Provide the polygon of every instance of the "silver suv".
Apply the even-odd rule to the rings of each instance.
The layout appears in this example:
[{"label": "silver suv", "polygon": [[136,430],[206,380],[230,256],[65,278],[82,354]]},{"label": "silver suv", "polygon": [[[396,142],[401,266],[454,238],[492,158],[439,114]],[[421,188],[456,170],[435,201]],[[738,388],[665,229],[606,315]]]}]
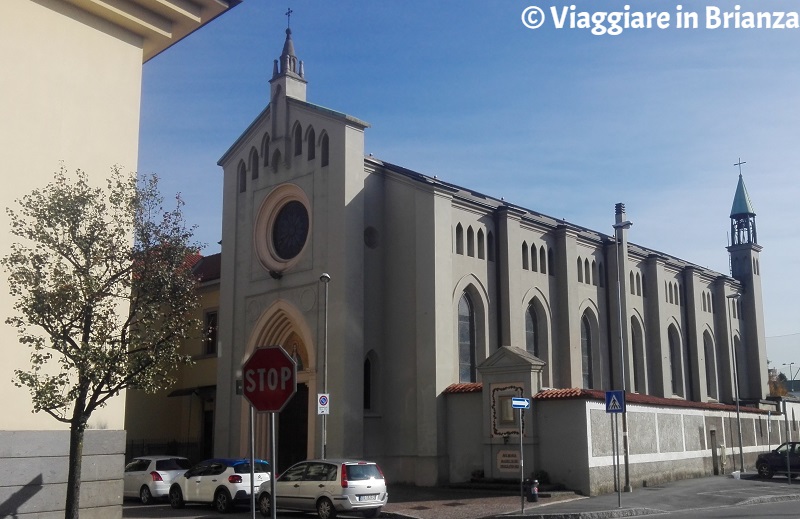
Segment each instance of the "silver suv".
[{"label": "silver suv", "polygon": [[[306,511],[316,511],[321,519],[332,519],[340,512],[361,512],[366,518],[378,517],[381,509],[388,502],[388,495],[383,473],[377,464],[372,462],[344,459],[327,459],[325,460],[308,460],[293,465],[276,479],[276,507],[280,509]],[[267,482],[262,484],[258,492],[258,503],[260,512],[266,517],[271,516],[271,483]]]},{"label": "silver suv", "polygon": [[[235,504],[249,505],[250,499],[250,459],[236,459],[218,458],[204,461],[192,467],[183,474],[174,479],[169,491],[169,500],[172,507],[177,509],[183,507],[186,502],[196,502],[213,504],[214,508],[221,513],[229,512]],[[255,460],[254,471],[254,489],[258,489],[263,482],[268,482],[270,478],[270,468],[268,462],[261,460]]]}]

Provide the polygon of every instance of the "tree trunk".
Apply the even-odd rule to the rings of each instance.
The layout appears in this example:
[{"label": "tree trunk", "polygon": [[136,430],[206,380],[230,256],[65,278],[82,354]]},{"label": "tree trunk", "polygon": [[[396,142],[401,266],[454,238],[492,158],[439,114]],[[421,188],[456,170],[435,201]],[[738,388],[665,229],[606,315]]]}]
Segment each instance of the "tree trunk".
[{"label": "tree trunk", "polygon": [[71,423],[70,432],[69,467],[67,487],[65,514],[65,519],[79,519],[79,507],[81,478],[82,456],[85,426],[84,422]]}]

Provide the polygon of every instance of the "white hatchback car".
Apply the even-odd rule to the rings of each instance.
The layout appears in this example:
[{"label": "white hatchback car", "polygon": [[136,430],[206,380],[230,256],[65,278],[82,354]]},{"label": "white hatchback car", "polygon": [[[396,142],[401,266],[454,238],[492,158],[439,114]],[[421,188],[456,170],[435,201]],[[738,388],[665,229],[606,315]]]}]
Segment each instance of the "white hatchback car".
[{"label": "white hatchback car", "polygon": [[170,485],[174,478],[184,473],[191,465],[186,458],[175,456],[141,456],[133,459],[126,466],[124,472],[124,497],[134,498],[138,497],[143,504],[150,504],[155,499],[168,496]]},{"label": "white hatchback car", "polygon": [[[377,517],[381,509],[389,500],[385,481],[382,471],[376,463],[372,462],[344,459],[327,459],[325,460],[308,460],[293,465],[276,479],[277,509],[307,511],[316,511],[321,519],[332,519],[340,512],[360,512],[367,518]],[[263,516],[268,517],[271,513],[271,484],[268,482],[261,485],[258,494],[258,507]]]},{"label": "white hatchback car", "polygon": [[[219,513],[225,513],[231,511],[235,504],[250,505],[250,459],[240,459],[217,458],[203,461],[192,467],[183,474],[174,479],[169,491],[169,498],[171,506],[176,509],[183,508],[186,502],[210,503]],[[253,488],[257,490],[261,484],[270,480],[270,467],[267,461],[255,459]]]}]

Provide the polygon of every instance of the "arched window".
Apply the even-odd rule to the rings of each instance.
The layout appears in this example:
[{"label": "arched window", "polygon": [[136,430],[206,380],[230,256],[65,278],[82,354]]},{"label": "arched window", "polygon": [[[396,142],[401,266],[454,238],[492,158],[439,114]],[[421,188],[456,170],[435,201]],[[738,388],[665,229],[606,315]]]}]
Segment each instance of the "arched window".
[{"label": "arched window", "polygon": [[590,267],[588,259],[586,259],[584,263],[584,267],[585,275],[584,279],[587,284],[591,284]]},{"label": "arched window", "polygon": [[644,347],[643,334],[642,328],[638,320],[634,316],[631,319],[631,347],[633,366],[633,387],[635,392],[644,394],[648,393],[647,384],[647,364],[646,351]]},{"label": "arched window", "polygon": [[490,230],[487,234],[487,239],[488,261],[495,261],[495,252],[494,235]]},{"label": "arched window", "polygon": [[707,395],[710,398],[718,399],[718,385],[717,381],[716,356],[714,344],[707,330],[703,335],[705,359]]},{"label": "arched window", "polygon": [[314,128],[310,127],[307,131],[307,145],[308,149],[307,156],[308,160],[312,160],[315,159],[316,143],[315,133]]},{"label": "arched window", "polygon": [[294,156],[298,156],[302,155],[302,129],[300,124],[296,124],[294,131],[293,141],[294,149]]},{"label": "arched window", "polygon": [[536,245],[532,245],[531,250],[531,271],[535,271],[534,272],[538,271],[538,260],[537,262],[538,252]]},{"label": "arched window", "polygon": [[598,277],[597,264],[595,260],[593,260],[591,265],[592,275],[592,284],[595,286],[599,285],[598,284]]},{"label": "arched window", "polygon": [[321,149],[321,163],[320,161],[322,167],[328,166],[329,162],[329,140],[327,134],[323,134],[320,145]]},{"label": "arched window", "polygon": [[478,259],[485,259],[485,252],[484,233],[482,229],[479,229],[477,233],[478,255]]},{"label": "arched window", "polygon": [[258,153],[255,147],[252,147],[250,154],[250,159],[251,177],[253,180],[258,179],[259,173],[259,160]]},{"label": "arched window", "polygon": [[683,396],[682,366],[681,359],[681,342],[677,331],[674,326],[670,326],[668,333],[668,338],[670,357],[671,387],[673,395]]},{"label": "arched window", "polygon": [[456,253],[463,255],[464,253],[464,245],[463,228],[460,223],[456,225],[455,236],[455,242]]},{"label": "arched window", "polygon": [[673,294],[674,296],[673,288],[672,284],[670,284],[669,289],[669,303],[674,303]]},{"label": "arched window", "polygon": [[582,364],[582,380],[583,388],[590,389],[593,387],[592,352],[593,345],[592,342],[592,333],[591,324],[587,315],[584,314],[581,321],[581,342]]},{"label": "arched window", "polygon": [[533,301],[531,301],[528,306],[525,315],[526,350],[533,355],[540,358],[540,350],[539,345],[540,339],[540,335],[538,330],[539,324],[537,313]]},{"label": "arched window", "polygon": [[467,230],[467,255],[471,257],[475,257],[474,236],[474,231],[470,225]]},{"label": "arched window", "polygon": [[244,162],[245,161],[241,161],[239,165],[238,172],[238,182],[239,192],[242,193],[246,191],[247,178],[246,177],[246,166]]},{"label": "arched window", "polygon": [[540,267],[540,272],[543,273],[547,273],[547,261],[545,248],[546,247],[542,246],[539,251],[540,257],[539,261]]},{"label": "arched window", "polygon": [[521,246],[522,262],[522,268],[526,270],[529,268],[528,247],[524,240]]},{"label": "arched window", "polygon": [[580,256],[577,260],[577,272],[578,282],[583,282],[583,265]]},{"label": "arched window", "polygon": [[368,357],[364,360],[363,377],[363,406],[364,410],[372,410],[372,364],[370,358]]},{"label": "arched window", "polygon": [[706,296],[705,292],[703,292],[701,293],[702,303],[702,311],[707,311],[706,300]]},{"label": "arched window", "polygon": [[629,281],[630,291],[631,295],[635,295],[635,291],[634,274],[632,270],[629,274]]},{"label": "arched window", "polygon": [[642,297],[646,297],[646,281],[645,274],[642,274],[641,278],[642,280],[642,294],[641,292]]},{"label": "arched window", "polygon": [[476,347],[475,324],[475,316],[472,303],[466,291],[460,299],[458,307],[458,341],[459,369],[459,382],[463,383],[476,381],[476,376],[475,351]]}]

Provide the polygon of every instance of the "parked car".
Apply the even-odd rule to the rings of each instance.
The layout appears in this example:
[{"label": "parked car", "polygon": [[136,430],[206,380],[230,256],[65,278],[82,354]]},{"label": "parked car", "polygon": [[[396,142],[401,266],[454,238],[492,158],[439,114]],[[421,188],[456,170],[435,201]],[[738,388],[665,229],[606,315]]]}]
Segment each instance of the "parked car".
[{"label": "parked car", "polygon": [[[218,458],[203,461],[192,467],[174,480],[169,491],[169,500],[172,507],[177,509],[182,508],[186,502],[209,503],[219,512],[224,513],[228,512],[237,504],[250,504],[250,459],[238,459]],[[270,471],[269,462],[262,460],[255,460],[254,469],[254,488],[258,489],[263,483],[270,480]]]},{"label": "parked car", "polygon": [[134,498],[138,497],[142,504],[151,504],[154,499],[168,497],[170,485],[174,478],[182,474],[192,466],[186,458],[175,456],[140,456],[130,461],[126,466],[124,472],[124,497]]},{"label": "parked car", "polygon": [[792,477],[796,477],[800,476],[800,442],[786,442],[770,452],[759,454],[756,462],[756,466],[759,476],[763,478],[770,478],[777,474],[787,475],[787,455],[789,468]]},{"label": "parked car", "polygon": [[[277,496],[276,503],[278,509],[305,511],[316,511],[320,519],[334,519],[338,512],[360,512],[367,518],[377,517],[381,509],[389,500],[384,476],[378,465],[373,462],[344,459],[328,459],[326,460],[307,460],[293,465],[277,478],[275,483]],[[258,494],[258,503],[261,514],[267,518],[271,513],[271,483],[267,482],[261,485]]]}]

